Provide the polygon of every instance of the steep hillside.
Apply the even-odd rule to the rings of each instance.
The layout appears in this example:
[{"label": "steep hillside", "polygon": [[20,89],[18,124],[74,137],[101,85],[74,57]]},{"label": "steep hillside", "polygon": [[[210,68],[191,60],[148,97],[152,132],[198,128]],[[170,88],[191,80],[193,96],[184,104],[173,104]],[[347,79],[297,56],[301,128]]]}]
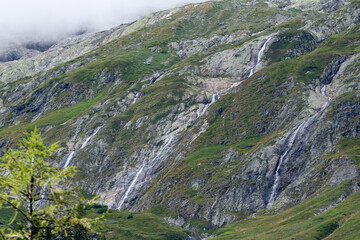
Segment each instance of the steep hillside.
[{"label": "steep hillside", "polygon": [[218,236],[213,239],[308,239],[358,239],[360,230],[358,225],[359,217],[359,208],[358,204],[359,198],[359,192],[349,196],[353,191],[351,188],[352,183],[349,181],[339,186],[333,187],[318,194],[315,198],[306,200],[301,204],[276,215],[264,216],[257,216],[256,218],[243,221],[229,225],[216,231],[213,236]]},{"label": "steep hillside", "polygon": [[[95,34],[69,46],[65,56],[50,50],[33,58],[21,60],[1,69],[0,130],[0,146],[4,149],[14,146],[23,132],[38,127],[50,143],[58,141],[61,147],[55,164],[66,167],[70,165],[77,166],[80,171],[75,181],[88,193],[100,195],[102,203],[114,209],[156,213],[170,221],[191,229],[195,227],[209,229],[256,216],[261,217],[231,225],[214,233],[221,239],[242,238],[239,232],[249,233],[249,239],[282,238],[299,235],[299,239],[324,238],[334,231],[335,236],[351,226],[359,209],[353,205],[357,198],[359,186],[360,82],[360,4],[358,0],[344,1],[300,0],[296,1],[224,0],[191,5],[159,13],[108,32]],[[275,224],[279,230],[284,229],[284,235],[274,235]],[[252,222],[268,226],[260,231]],[[294,222],[301,222],[302,226],[292,230]],[[32,68],[27,61],[32,61],[40,67]],[[25,71],[13,71],[21,65]],[[321,220],[328,221],[329,225],[323,226]],[[31,76],[24,74],[31,67]],[[325,233],[315,233],[323,228]],[[40,64],[42,55],[46,60]]]},{"label": "steep hillside", "polygon": [[94,33],[86,33],[56,42],[44,43],[29,43],[24,45],[18,45],[10,46],[0,53],[0,82],[10,82],[22,78],[32,76],[35,74],[43,72],[70,60],[74,59],[114,40],[129,34],[158,21],[170,14],[175,13],[179,9],[171,9],[171,10],[155,13],[129,24],[124,24],[106,31]]}]

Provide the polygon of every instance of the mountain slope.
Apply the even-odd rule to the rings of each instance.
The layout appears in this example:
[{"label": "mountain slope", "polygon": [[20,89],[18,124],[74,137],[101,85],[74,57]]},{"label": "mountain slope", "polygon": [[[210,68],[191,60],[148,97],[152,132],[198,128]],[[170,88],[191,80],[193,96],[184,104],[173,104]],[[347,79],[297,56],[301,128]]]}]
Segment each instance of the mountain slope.
[{"label": "mountain slope", "polygon": [[[124,24],[106,31],[84,34],[72,37],[50,45],[50,48],[44,48],[43,50],[34,52],[32,48],[34,48],[32,45],[46,46],[46,43],[39,43],[29,44],[25,47],[21,46],[16,46],[9,49],[7,54],[9,59],[13,55],[19,55],[19,60],[7,62],[0,64],[0,82],[10,82],[22,78],[31,76],[35,74],[43,72],[70,60],[74,59],[114,40],[127,35],[140,29],[146,26],[151,25],[172,13],[174,13],[179,10],[176,8],[170,10],[152,14],[129,24]],[[25,53],[29,51],[32,53]]]},{"label": "mountain slope", "polygon": [[323,192],[312,199],[309,199],[297,206],[289,209],[279,214],[270,216],[261,216],[230,225],[216,231],[215,234],[218,236],[213,239],[307,239],[358,239],[360,230],[357,224],[359,217],[359,210],[357,202],[359,201],[359,192],[347,197],[353,190],[349,188],[353,183],[347,182],[339,186],[330,188],[329,190]]},{"label": "mountain slope", "polygon": [[[131,28],[124,26],[121,34],[114,36],[115,40],[96,48],[90,43],[88,48],[94,50],[34,76],[19,79],[17,74],[4,70],[10,77],[1,84],[0,119],[0,145],[3,149],[13,146],[22,133],[37,126],[50,142],[60,141],[59,159],[54,163],[60,166],[76,165],[80,171],[76,180],[89,194],[100,194],[102,203],[114,209],[140,211],[157,209],[161,212],[174,211],[184,226],[199,220],[207,223],[209,227],[218,227],[250,216],[256,212],[266,214],[279,212],[299,204],[280,214],[300,211],[307,203],[318,199],[315,194],[328,194],[332,200],[332,189],[348,182],[344,199],[357,196],[359,177],[359,119],[360,1],[328,1],[327,6],[321,1],[267,1],[225,0],[192,5],[156,14],[157,18],[148,25],[141,21],[133,23]],[[241,227],[220,232],[219,238]],[[270,216],[263,221],[272,221]]]}]

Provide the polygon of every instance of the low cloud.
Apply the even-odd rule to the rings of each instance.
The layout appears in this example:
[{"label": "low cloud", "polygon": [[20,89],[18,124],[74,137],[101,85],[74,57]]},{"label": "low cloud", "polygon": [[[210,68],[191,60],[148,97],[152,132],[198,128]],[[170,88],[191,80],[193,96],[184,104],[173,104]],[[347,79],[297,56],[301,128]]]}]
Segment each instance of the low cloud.
[{"label": "low cloud", "polygon": [[166,9],[197,2],[203,2],[206,0],[107,0],[2,0],[0,11],[0,48],[10,43],[20,43],[28,41],[50,41],[59,39],[81,30],[90,30],[94,31],[107,29],[114,26],[133,21],[152,12]]}]

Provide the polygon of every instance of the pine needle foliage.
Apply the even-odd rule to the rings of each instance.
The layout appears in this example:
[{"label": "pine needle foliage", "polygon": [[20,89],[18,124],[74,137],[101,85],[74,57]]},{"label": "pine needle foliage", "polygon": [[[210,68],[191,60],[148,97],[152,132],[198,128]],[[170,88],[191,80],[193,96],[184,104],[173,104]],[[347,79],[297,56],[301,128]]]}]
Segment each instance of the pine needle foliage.
[{"label": "pine needle foliage", "polygon": [[84,209],[87,204],[91,204],[94,199],[90,201],[86,201],[82,198],[79,190],[72,184],[71,179],[76,173],[75,167],[61,168],[63,167],[55,167],[49,162],[54,156],[58,148],[56,143],[48,147],[45,146],[43,140],[36,129],[21,140],[18,149],[5,152],[5,154],[0,160],[0,209],[5,208],[12,209],[13,214],[7,225],[0,225],[0,239],[58,239],[60,236],[67,237],[72,228],[81,226],[88,231],[101,220],[100,218],[90,219],[83,216]]}]

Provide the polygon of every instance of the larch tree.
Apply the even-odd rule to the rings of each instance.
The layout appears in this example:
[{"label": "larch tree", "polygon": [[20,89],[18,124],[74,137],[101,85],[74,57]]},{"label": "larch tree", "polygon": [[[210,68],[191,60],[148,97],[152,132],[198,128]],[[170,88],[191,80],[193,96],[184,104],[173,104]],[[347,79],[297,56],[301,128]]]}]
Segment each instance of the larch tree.
[{"label": "larch tree", "polygon": [[61,167],[54,167],[49,161],[54,155],[58,148],[57,143],[46,148],[40,135],[36,129],[20,141],[20,145],[18,149],[5,152],[4,156],[0,160],[0,209],[8,208],[12,214],[8,223],[0,226],[0,239],[51,239],[61,236],[67,236],[69,229],[75,226],[81,226],[89,231],[99,220],[99,218],[91,219],[84,217],[82,213],[86,204],[88,204],[92,201],[86,201],[80,196],[79,191],[71,182],[71,178],[75,175],[76,171],[75,167],[69,167],[65,169]]}]

